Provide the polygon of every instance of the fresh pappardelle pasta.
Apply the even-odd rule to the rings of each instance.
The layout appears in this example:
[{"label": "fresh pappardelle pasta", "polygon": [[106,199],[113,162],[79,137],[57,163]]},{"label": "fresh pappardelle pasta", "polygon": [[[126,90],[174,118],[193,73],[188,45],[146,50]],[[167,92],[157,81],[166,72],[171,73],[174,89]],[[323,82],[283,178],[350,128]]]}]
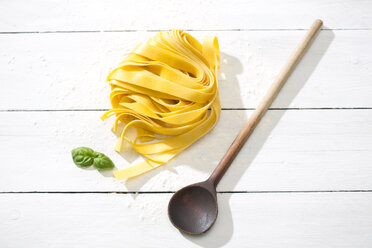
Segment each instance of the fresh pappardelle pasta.
[{"label": "fresh pappardelle pasta", "polygon": [[[128,141],[136,151],[145,157],[145,161],[121,170],[113,171],[116,179],[127,179],[147,172],[167,162],[211,130],[219,119],[221,109],[217,85],[219,64],[219,49],[217,37],[206,37],[202,44],[189,34],[179,30],[169,32],[160,32],[152,38],[136,47],[108,76],[107,80],[111,86],[111,92],[110,97],[112,108],[102,116],[103,120],[111,116],[116,116],[114,131],[117,132],[118,125],[125,125],[114,149],[119,152],[123,149],[123,142]],[[135,127],[137,131],[136,138],[129,138],[127,131],[129,127]]]}]

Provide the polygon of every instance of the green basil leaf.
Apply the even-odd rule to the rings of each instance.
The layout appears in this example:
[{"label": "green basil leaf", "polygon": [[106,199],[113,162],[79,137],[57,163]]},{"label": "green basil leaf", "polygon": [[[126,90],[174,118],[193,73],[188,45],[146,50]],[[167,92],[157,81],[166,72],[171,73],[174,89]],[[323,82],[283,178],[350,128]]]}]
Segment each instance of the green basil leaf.
[{"label": "green basil leaf", "polygon": [[109,159],[106,155],[102,154],[104,153],[94,152],[94,158],[93,165],[96,169],[101,170],[106,170],[113,169],[114,167],[114,165],[110,158]]},{"label": "green basil leaf", "polygon": [[79,167],[85,168],[90,166],[92,165],[94,161],[94,156],[93,158],[94,153],[95,152],[91,149],[87,147],[79,147],[74,149],[73,149],[71,153],[72,153],[72,157],[75,164]]}]

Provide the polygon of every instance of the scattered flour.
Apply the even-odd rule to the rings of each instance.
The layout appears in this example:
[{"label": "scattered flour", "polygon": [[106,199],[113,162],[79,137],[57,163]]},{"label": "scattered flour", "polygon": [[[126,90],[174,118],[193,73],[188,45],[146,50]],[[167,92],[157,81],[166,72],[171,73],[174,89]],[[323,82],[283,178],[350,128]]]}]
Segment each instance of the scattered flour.
[{"label": "scattered flour", "polygon": [[11,57],[8,61],[8,63],[9,65],[13,63],[15,59],[14,55],[13,57]]},{"label": "scattered flour", "polygon": [[359,64],[359,60],[356,58],[352,58],[351,62],[353,62],[351,63],[355,65]]},{"label": "scattered flour", "polygon": [[135,204],[135,208],[139,213],[139,219],[142,221],[152,221],[152,222],[156,221],[159,217],[163,215],[163,214],[166,209],[167,203],[168,205],[169,195],[167,194],[140,194],[134,199],[133,203]]},{"label": "scattered flour", "polygon": [[15,209],[13,210],[11,210],[9,214],[9,219],[12,220],[18,220],[21,216],[21,212],[19,210]]}]

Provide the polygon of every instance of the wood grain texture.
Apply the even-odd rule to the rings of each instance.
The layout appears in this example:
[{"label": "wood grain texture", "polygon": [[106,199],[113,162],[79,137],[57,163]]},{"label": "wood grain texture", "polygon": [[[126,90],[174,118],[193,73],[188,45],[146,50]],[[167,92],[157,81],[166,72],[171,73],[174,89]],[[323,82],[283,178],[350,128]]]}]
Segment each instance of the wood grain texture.
[{"label": "wood grain texture", "polygon": [[372,17],[370,13],[372,6],[371,1],[361,0],[356,1],[314,0],[299,1],[284,0],[280,1],[272,0],[267,1],[253,0],[248,1],[242,0],[226,1],[222,0],[214,1],[200,1],[196,0],[180,1],[155,0],[150,2],[146,1],[114,0],[107,1],[97,0],[86,0],[76,1],[60,0],[52,1],[40,0],[31,2],[26,0],[5,0],[0,3],[0,32],[76,31],[124,30],[152,30],[177,28],[184,29],[299,29],[306,29],[316,18],[323,19],[328,28],[339,29],[372,29]]},{"label": "wood grain texture", "polygon": [[[186,185],[206,179],[220,160],[252,111],[222,111],[221,118],[215,129],[182,153],[167,165],[125,183],[116,181],[112,176],[112,172],[101,174],[95,170],[84,170],[76,167],[71,160],[70,150],[78,146],[88,146],[106,154],[115,161],[117,168],[124,168],[138,159],[138,154],[129,150],[120,155],[113,150],[117,136],[111,132],[112,120],[103,123],[99,118],[103,112],[92,111],[32,112],[0,112],[0,144],[1,150],[0,159],[4,165],[0,177],[0,191],[174,191]],[[271,110],[266,114],[218,186],[219,191],[241,190],[258,191],[347,190],[372,190],[372,114],[371,110],[293,110],[285,111]]]},{"label": "wood grain texture", "polygon": [[[138,43],[154,35],[154,32],[134,32],[132,33],[94,33],[52,34],[30,34],[0,35],[0,66],[3,70],[0,74],[0,109],[86,109],[109,108],[109,88],[105,81],[107,75]],[[370,95],[372,88],[370,81],[372,77],[372,53],[370,47],[372,40],[372,31],[321,31],[317,39],[296,69],[271,107],[310,108],[339,107],[372,107],[372,99]],[[255,108],[294,48],[306,31],[248,31],[246,32],[190,32],[200,39],[207,35],[218,35],[222,53],[219,89],[223,108]]]},{"label": "wood grain texture", "polygon": [[289,247],[352,247],[357,248],[368,247],[372,241],[372,216],[370,212],[372,205],[372,193],[324,193],[288,194],[281,193],[277,194],[218,194],[219,208],[219,217],[210,231],[204,235],[197,237],[184,236],[169,224],[165,209],[171,194],[135,195],[103,194],[0,194],[0,230],[1,234],[0,243],[3,248],[23,247],[25,243],[29,247],[164,247]]},{"label": "wood grain texture", "polygon": [[[370,47],[372,40],[372,2],[364,0],[307,0],[303,1],[281,0],[190,1],[68,0],[2,0],[0,5],[0,158],[2,171],[0,177],[0,247],[59,247],[289,247],[369,247],[372,242],[371,206],[372,202],[372,96],[372,51]],[[112,120],[102,123],[98,118],[104,111],[70,111],[76,110],[109,108],[109,89],[104,78],[138,43],[154,35],[156,31],[175,28],[191,30],[191,34],[201,39],[206,35],[217,35],[221,48],[220,92],[223,108],[255,108],[284,63],[311,23],[316,18],[324,19],[325,27],[273,104],[273,108],[299,108],[303,110],[269,110],[218,187],[218,191],[259,191],[259,193],[219,193],[219,217],[210,232],[199,238],[184,237],[172,227],[166,215],[166,207],[171,194],[164,193],[207,178],[249,116],[252,111],[224,110],[216,128],[166,166],[126,183],[115,181],[110,172],[101,174],[94,170],[82,170],[74,166],[69,155],[71,148],[82,145],[88,145],[109,155],[120,168],[127,166],[138,158],[132,150],[119,155],[113,149],[116,138],[110,131]],[[140,191],[140,194],[95,194],[94,191]],[[62,193],[8,193],[15,191],[66,192]],[[300,191],[329,191],[325,192],[300,193]],[[148,191],[163,191],[159,195]],[[348,108],[327,110],[323,108]],[[39,110],[30,113],[23,110]]]}]

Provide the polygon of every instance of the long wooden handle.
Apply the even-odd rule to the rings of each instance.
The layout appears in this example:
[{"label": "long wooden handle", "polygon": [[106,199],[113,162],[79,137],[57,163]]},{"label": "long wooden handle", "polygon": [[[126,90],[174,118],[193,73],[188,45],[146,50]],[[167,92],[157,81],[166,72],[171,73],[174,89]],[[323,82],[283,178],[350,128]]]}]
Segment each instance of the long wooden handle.
[{"label": "long wooden handle", "polygon": [[303,40],[297,48],[284,67],[274,83],[271,86],[268,91],[263,98],[261,102],[253,113],[248,122],[240,132],[216,168],[211,175],[208,180],[216,186],[232,162],[239,152],[242,147],[257,125],[266,111],[273,101],[288,78],[314,39],[317,33],[320,29],[322,25],[322,20],[315,20],[310,29],[307,33]]}]

